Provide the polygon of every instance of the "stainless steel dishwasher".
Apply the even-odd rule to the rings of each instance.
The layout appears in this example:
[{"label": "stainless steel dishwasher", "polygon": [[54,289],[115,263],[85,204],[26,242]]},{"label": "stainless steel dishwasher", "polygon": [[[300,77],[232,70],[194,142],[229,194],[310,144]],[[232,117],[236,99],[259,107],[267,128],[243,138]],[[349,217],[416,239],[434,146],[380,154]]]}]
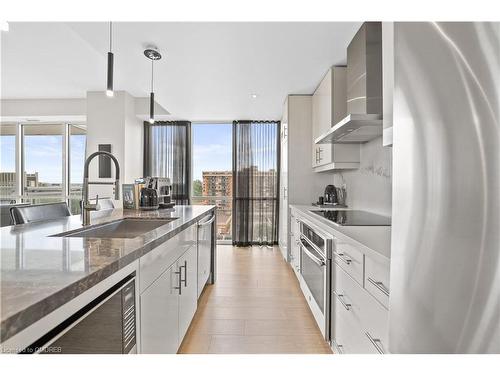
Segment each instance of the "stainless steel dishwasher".
[{"label": "stainless steel dishwasher", "polygon": [[216,216],[214,211],[211,217],[201,220],[198,224],[198,250],[198,288],[197,292],[199,298],[207,282],[212,285],[215,281],[215,268],[216,262],[215,239],[215,230],[216,226],[215,224]]},{"label": "stainless steel dishwasher", "polygon": [[136,342],[136,317],[135,294],[135,272],[126,277],[71,316],[27,348],[21,353],[28,354],[38,353],[43,354],[122,354],[137,353]]}]

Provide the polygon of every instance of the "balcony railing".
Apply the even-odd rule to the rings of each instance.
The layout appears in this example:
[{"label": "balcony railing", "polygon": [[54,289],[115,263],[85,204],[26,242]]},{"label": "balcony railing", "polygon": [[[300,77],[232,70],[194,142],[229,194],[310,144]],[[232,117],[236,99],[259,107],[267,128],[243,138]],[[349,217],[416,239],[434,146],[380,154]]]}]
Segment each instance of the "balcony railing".
[{"label": "balcony railing", "polygon": [[216,214],[217,230],[216,228],[217,239],[219,242],[228,241],[232,240],[232,197],[226,196],[191,196],[191,204],[196,205],[216,205]]}]

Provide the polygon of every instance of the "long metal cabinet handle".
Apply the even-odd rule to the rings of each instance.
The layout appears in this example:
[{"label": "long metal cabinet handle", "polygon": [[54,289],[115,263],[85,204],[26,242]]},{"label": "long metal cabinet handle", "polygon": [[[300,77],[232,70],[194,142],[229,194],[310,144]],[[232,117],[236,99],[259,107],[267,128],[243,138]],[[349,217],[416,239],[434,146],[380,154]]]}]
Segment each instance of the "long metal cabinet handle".
[{"label": "long metal cabinet handle", "polygon": [[216,217],[215,214],[214,214],[211,219],[207,221],[202,223],[198,223],[199,228],[200,227],[205,226],[210,224],[214,221]]},{"label": "long metal cabinet handle", "polygon": [[389,296],[389,290],[382,282],[378,281],[375,280],[370,277],[368,277],[367,280],[383,293],[387,296]]},{"label": "long metal cabinet handle", "polygon": [[342,305],[343,305],[346,310],[349,311],[353,304],[347,303],[343,300],[344,295],[342,294],[340,294],[335,291],[334,290],[334,294]]},{"label": "long metal cabinet handle", "polygon": [[349,258],[343,253],[339,253],[337,254],[340,259],[348,265],[350,265],[352,261],[353,260]]},{"label": "long metal cabinet handle", "polygon": [[187,260],[185,260],[183,266],[180,266],[180,271],[183,267],[184,269],[184,280],[182,280],[184,283],[184,287],[187,287]]},{"label": "long metal cabinet handle", "polygon": [[379,343],[381,343],[381,340],[376,338],[373,338],[370,334],[369,332],[365,332],[365,334],[369,340],[376,349],[380,354],[385,354],[384,350],[380,347]]},{"label": "long metal cabinet handle", "polygon": [[314,262],[319,266],[321,267],[326,265],[325,261],[321,259],[316,256],[305,247],[303,243],[302,242],[302,247],[305,254]]},{"label": "long metal cabinet handle", "polygon": [[174,271],[174,274],[178,275],[178,286],[174,287],[174,289],[179,290],[179,295],[183,294],[182,293],[182,281],[181,270],[182,266],[181,268],[180,266],[179,271]]}]

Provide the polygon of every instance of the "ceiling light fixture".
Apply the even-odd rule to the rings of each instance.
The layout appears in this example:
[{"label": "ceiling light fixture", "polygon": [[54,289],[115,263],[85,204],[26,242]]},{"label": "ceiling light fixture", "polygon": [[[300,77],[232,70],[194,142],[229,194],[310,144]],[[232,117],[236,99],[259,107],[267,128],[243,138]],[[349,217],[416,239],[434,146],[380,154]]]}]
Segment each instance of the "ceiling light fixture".
[{"label": "ceiling light fixture", "polygon": [[255,99],[259,96],[257,94],[251,94],[251,98]]},{"label": "ceiling light fixture", "polygon": [[107,87],[106,94],[109,98],[114,96],[113,83],[113,72],[114,56],[112,52],[111,53],[112,47],[112,22],[109,22],[109,51],[107,54]]},{"label": "ceiling light fixture", "polygon": [[147,58],[151,60],[151,81],[150,104],[150,115],[149,122],[150,124],[154,124],[155,120],[154,119],[154,61],[159,60],[160,60],[162,56],[161,55],[156,47],[148,47],[145,51],[144,49],[144,54]]},{"label": "ceiling light fixture", "polygon": [[9,23],[6,21],[0,21],[0,30],[3,31],[8,32],[9,30]]}]

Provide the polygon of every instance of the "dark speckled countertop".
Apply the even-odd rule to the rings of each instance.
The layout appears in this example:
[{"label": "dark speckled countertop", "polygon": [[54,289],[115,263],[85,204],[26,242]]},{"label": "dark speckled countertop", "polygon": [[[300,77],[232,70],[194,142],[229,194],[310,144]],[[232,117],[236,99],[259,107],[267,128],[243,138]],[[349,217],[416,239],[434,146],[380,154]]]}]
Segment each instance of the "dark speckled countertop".
[{"label": "dark speckled countertop", "polygon": [[141,211],[114,209],[92,220],[93,225],[131,217],[149,219],[178,218],[147,233],[131,239],[107,238],[51,237],[56,234],[82,228],[79,214],[67,218],[1,228],[1,277],[0,281],[1,299],[0,312],[1,320],[0,343],[6,340],[119,270],[174,236],[214,210],[214,206],[177,206],[172,210]]}]

